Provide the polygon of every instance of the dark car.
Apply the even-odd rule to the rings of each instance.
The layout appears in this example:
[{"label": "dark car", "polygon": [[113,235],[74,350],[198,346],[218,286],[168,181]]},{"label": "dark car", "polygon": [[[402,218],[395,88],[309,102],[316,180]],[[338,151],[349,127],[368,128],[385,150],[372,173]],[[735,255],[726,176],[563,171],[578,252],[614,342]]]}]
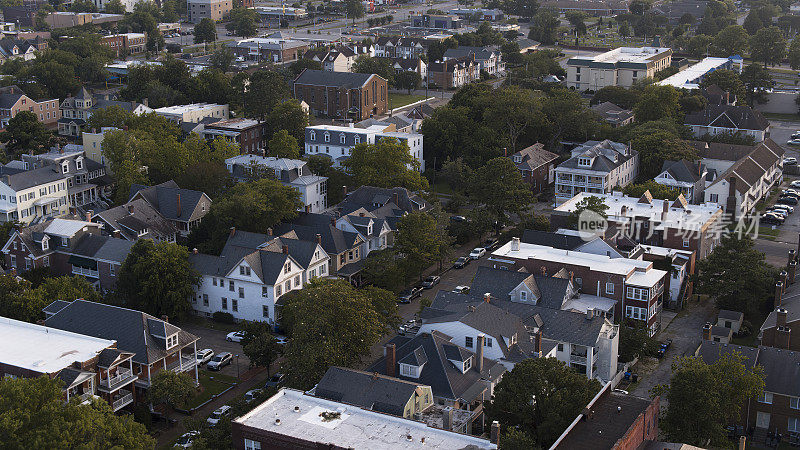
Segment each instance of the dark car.
[{"label": "dark car", "polygon": [[775,202],[778,204],[783,204],[796,205],[798,204],[798,200],[796,197],[792,196],[782,196]]},{"label": "dark car", "polygon": [[781,225],[783,222],[775,216],[771,215],[765,215],[760,218],[760,222],[761,224],[774,225]]},{"label": "dark car", "polygon": [[419,297],[421,294],[422,288],[417,286],[410,288],[405,290],[400,293],[398,297],[398,302],[406,304],[411,302],[415,298]]},{"label": "dark car", "polygon": [[421,286],[425,289],[430,289],[440,282],[440,277],[438,276],[429,276],[422,282]]},{"label": "dark car", "polygon": [[466,266],[471,260],[471,258],[467,257],[459,257],[455,262],[453,267],[457,269],[460,269]]},{"label": "dark car", "polygon": [[484,248],[488,250],[486,251],[495,249],[498,243],[498,240],[494,238],[489,238],[480,246]]},{"label": "dark car", "polygon": [[285,378],[285,375],[281,373],[274,373],[265,384],[265,388],[276,387],[277,387],[282,384]]}]

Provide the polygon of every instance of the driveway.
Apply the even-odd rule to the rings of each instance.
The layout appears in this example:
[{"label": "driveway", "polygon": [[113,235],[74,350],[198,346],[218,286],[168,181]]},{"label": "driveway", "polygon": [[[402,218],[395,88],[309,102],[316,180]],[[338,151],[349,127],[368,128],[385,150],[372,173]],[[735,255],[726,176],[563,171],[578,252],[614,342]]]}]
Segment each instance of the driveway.
[{"label": "driveway", "polygon": [[[712,301],[708,301],[704,304],[692,303],[679,314],[657,335],[657,339],[661,341],[672,338],[672,345],[660,362],[654,365],[655,359],[649,357],[647,361],[640,361],[630,372],[639,374],[640,382],[631,393],[636,396],[644,398],[650,398],[650,392],[653,387],[662,384],[668,384],[671,377],[671,367],[676,358],[686,355],[693,355],[702,340],[702,326],[712,318],[716,310]],[[662,410],[666,405],[666,399],[661,399]]]},{"label": "driveway", "polygon": [[211,348],[215,353],[228,352],[234,355],[234,358],[231,364],[221,369],[221,373],[234,377],[238,377],[237,370],[237,359],[235,355],[239,355],[238,360],[238,373],[243,373],[248,370],[250,362],[249,358],[243,353],[241,344],[234,342],[229,342],[225,340],[226,332],[211,329],[190,323],[181,324],[182,329],[200,338],[197,343],[197,350]]}]

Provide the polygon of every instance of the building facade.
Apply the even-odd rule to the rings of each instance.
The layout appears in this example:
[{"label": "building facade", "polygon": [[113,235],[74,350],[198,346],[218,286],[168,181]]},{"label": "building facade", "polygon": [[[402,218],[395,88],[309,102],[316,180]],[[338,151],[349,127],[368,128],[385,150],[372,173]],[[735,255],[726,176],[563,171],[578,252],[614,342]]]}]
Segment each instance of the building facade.
[{"label": "building facade", "polygon": [[567,61],[567,76],[566,83],[568,87],[582,91],[596,91],[607,86],[614,86],[631,87],[635,81],[653,77],[655,73],[671,66],[672,52],[671,48],[645,47],[636,48],[628,47],[621,47],[596,56],[579,56],[571,58]]},{"label": "building facade", "polygon": [[419,171],[424,173],[425,167],[423,144],[423,135],[418,133],[407,133],[384,131],[387,127],[379,126],[363,128],[327,125],[306,126],[305,149],[305,155],[323,155],[331,158],[336,167],[340,166],[352,153],[352,148],[361,143],[370,144],[378,143],[382,139],[395,139],[408,147],[410,155],[419,163]]},{"label": "building facade", "polygon": [[616,188],[621,188],[633,182],[638,175],[639,161],[639,153],[624,144],[606,140],[602,141],[588,141],[572,150],[571,158],[555,167],[555,185],[556,203],[560,204],[582,192],[603,194],[609,193]]},{"label": "building facade", "polygon": [[341,120],[350,119],[354,121],[359,121],[387,113],[388,109],[388,86],[386,80],[375,74],[367,74],[340,72],[330,72],[306,69],[295,79],[293,86],[293,94],[296,99],[307,103],[312,114]]},{"label": "building facade", "polygon": [[187,7],[188,21],[192,23],[199,23],[203,18],[208,18],[215,22],[221,21],[224,17],[228,15],[233,7],[233,0],[187,0]]}]

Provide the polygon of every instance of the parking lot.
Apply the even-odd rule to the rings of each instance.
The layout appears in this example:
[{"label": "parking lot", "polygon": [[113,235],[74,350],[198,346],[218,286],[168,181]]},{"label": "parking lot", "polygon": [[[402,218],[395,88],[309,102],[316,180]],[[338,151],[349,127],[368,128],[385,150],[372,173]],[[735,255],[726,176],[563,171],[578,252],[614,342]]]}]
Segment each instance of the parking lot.
[{"label": "parking lot", "polygon": [[[211,348],[215,354],[223,352],[229,352],[235,356],[231,364],[222,368],[221,373],[231,376],[237,377],[237,360],[238,358],[238,374],[243,373],[249,369],[250,359],[243,353],[241,344],[234,342],[230,342],[226,341],[225,337],[227,333],[223,331],[215,330],[189,323],[180,325],[182,329],[197,336],[199,339],[197,343],[197,350]],[[205,364],[203,368],[205,371]]]}]

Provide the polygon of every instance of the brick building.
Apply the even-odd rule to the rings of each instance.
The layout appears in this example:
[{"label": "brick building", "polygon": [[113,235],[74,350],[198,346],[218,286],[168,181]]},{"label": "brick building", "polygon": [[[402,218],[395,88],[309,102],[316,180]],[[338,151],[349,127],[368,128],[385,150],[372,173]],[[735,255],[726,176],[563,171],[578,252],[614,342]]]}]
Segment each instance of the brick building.
[{"label": "brick building", "polygon": [[14,85],[0,90],[0,128],[5,128],[8,124],[11,118],[15,117],[20,111],[29,111],[35,114],[39,121],[43,123],[48,129],[56,129],[58,125],[58,121],[61,116],[59,108],[59,99],[45,99],[37,101],[29,97],[18,87]]},{"label": "brick building", "polygon": [[267,141],[267,133],[266,122],[262,122],[254,119],[240,118],[219,121],[211,124],[205,125],[203,132],[203,136],[207,139],[213,139],[217,137],[221,137],[239,145],[240,153],[254,153],[263,154]]},{"label": "brick building", "polygon": [[530,185],[531,189],[535,192],[540,193],[554,182],[554,172],[555,162],[559,156],[544,149],[544,145],[540,143],[536,143],[511,155],[512,161],[520,172],[525,182]]},{"label": "brick building", "polygon": [[342,120],[347,119],[359,121],[387,113],[388,109],[388,91],[387,80],[375,74],[350,73],[346,72],[330,72],[306,69],[294,80],[293,89],[294,96],[297,100],[306,102],[313,114]]}]

